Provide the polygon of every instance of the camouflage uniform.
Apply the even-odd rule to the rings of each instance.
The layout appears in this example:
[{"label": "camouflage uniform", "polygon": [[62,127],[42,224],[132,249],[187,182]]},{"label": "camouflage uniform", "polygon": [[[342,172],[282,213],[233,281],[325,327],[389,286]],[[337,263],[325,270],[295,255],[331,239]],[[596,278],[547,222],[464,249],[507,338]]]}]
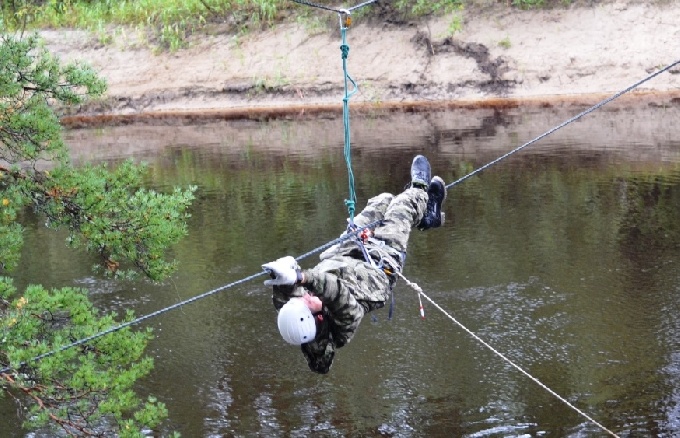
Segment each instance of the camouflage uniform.
[{"label": "camouflage uniform", "polygon": [[322,314],[317,316],[317,333],[314,341],[301,345],[302,350],[312,371],[324,374],[330,370],[335,351],[349,342],[357,329],[364,314],[384,306],[396,278],[385,273],[382,267],[401,271],[411,229],[420,222],[425,212],[428,196],[426,190],[410,188],[397,196],[385,193],[370,199],[367,206],[355,219],[355,223],[359,228],[380,220],[384,221],[374,231],[374,236],[364,245],[374,263],[367,263],[360,248],[354,239],[349,239],[332,247],[321,254],[321,262],[312,269],[304,271],[305,283],[299,286],[274,286],[273,303],[278,311],[291,296],[302,296],[307,290],[321,299],[323,306]]}]

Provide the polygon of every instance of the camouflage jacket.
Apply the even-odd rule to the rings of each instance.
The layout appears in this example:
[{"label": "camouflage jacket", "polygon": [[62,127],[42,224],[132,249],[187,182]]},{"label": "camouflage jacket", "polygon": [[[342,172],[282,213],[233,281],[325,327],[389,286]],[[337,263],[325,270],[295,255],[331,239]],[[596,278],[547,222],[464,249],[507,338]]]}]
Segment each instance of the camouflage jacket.
[{"label": "camouflage jacket", "polygon": [[302,296],[306,290],[319,297],[323,304],[322,314],[317,317],[317,333],[314,341],[302,345],[301,348],[311,370],[323,374],[327,373],[330,369],[336,349],[346,345],[353,337],[364,315],[375,309],[382,308],[390,293],[391,279],[382,270],[358,258],[336,254],[323,260],[315,268],[304,271],[306,282],[298,286],[274,286],[273,303],[278,311],[292,296]]},{"label": "camouflage jacket", "polygon": [[321,322],[317,316],[317,333],[314,341],[302,345],[301,348],[311,370],[324,374],[330,370],[336,349],[346,345],[353,337],[364,315],[372,310],[383,307],[396,280],[394,276],[388,276],[381,268],[386,265],[391,270],[401,270],[404,262],[410,231],[422,219],[427,203],[427,193],[423,190],[410,188],[395,197],[387,192],[369,200],[367,207],[356,217],[355,224],[360,228],[379,220],[385,221],[373,231],[376,238],[370,238],[364,247],[374,263],[365,262],[364,254],[354,239],[348,239],[330,248],[321,254],[321,262],[313,269],[304,271],[306,282],[299,286],[282,286],[274,288],[273,301],[277,311],[293,296],[302,296],[307,290],[319,297],[323,304]]}]

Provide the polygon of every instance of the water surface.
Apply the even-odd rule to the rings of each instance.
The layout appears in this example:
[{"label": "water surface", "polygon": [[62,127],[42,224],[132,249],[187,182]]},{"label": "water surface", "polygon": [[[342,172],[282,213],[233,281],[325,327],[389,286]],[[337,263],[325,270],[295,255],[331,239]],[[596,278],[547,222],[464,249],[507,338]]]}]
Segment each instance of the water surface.
[{"label": "water surface", "polygon": [[[673,436],[680,428],[678,401],[680,358],[680,148],[676,107],[601,110],[450,189],[445,207],[447,222],[442,229],[413,233],[404,274],[453,317],[561,396],[621,436]],[[340,351],[329,375],[310,373],[300,352],[279,339],[269,292],[260,279],[230,289],[148,321],[157,334],[148,351],[157,361],[153,374],[139,385],[142,393],[152,393],[167,404],[171,417],[163,432],[178,430],[186,437],[255,436],[397,436],[401,437],[602,436],[602,431],[479,343],[426,301],[426,320],[419,319],[417,294],[401,281],[397,286],[394,320],[388,321],[386,309],[365,320],[353,341]],[[58,287],[73,285],[88,288],[95,303],[107,310],[133,309],[140,316],[258,272],[261,264],[284,255],[300,255],[337,237],[345,224],[348,189],[340,118],[219,122],[189,125],[113,127],[66,132],[76,162],[105,160],[114,163],[129,157],[150,163],[149,185],[164,191],[175,185],[198,184],[188,237],[172,251],[181,264],[178,273],[167,283],[116,282],[95,277],[89,269],[95,260],[64,248],[65,235],[46,230],[36,217],[28,226],[21,270],[14,274],[19,287],[32,282]],[[549,129],[578,111],[514,109],[361,116],[352,118],[353,164],[360,207],[379,191],[398,192],[407,181],[411,157],[421,152],[429,157],[435,172],[450,182]],[[10,400],[0,405],[0,436],[22,436]],[[315,263],[314,255],[301,263],[305,268]]]}]

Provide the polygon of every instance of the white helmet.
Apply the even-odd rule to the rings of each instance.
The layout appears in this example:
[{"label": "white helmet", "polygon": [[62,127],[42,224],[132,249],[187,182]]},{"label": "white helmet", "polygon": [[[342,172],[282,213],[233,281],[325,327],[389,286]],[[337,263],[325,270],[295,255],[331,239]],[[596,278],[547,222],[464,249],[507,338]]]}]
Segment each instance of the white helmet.
[{"label": "white helmet", "polygon": [[311,311],[301,297],[292,297],[279,311],[277,320],[278,328],[284,340],[289,343],[295,345],[300,345],[314,340],[316,333],[316,326],[315,319]]}]

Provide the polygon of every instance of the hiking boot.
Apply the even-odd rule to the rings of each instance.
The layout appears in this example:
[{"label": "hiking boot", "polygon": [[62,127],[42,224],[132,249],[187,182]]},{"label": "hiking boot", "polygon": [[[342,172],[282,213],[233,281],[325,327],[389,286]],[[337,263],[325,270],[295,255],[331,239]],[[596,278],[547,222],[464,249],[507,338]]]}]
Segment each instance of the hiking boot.
[{"label": "hiking boot", "polygon": [[413,160],[411,168],[411,182],[410,187],[414,187],[424,189],[422,190],[427,190],[430,184],[431,170],[429,162],[425,156],[421,155],[417,155]]},{"label": "hiking boot", "polygon": [[446,186],[442,178],[435,176],[429,184],[428,193],[428,200],[425,214],[418,225],[418,229],[423,230],[440,227],[445,222],[445,214],[442,210],[442,206],[447,194]]}]

